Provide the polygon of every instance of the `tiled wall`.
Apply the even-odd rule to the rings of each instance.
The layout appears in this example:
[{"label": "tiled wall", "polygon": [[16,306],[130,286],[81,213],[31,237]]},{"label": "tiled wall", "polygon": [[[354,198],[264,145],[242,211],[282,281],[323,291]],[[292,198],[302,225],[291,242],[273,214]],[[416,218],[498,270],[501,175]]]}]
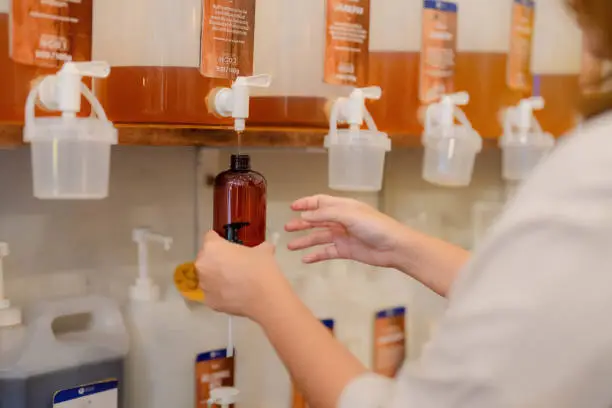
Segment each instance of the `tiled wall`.
[{"label": "tiled wall", "polygon": [[[174,245],[168,253],[155,246],[151,248],[151,271],[163,288],[168,287],[173,266],[193,258],[196,250],[196,236],[210,226],[212,191],[206,179],[227,166],[229,152],[216,150],[197,151],[192,148],[119,147],[113,150],[110,198],[96,202],[61,202],[39,201],[32,198],[29,150],[25,149],[0,151],[0,239],[11,243],[11,255],[6,260],[7,293],[18,302],[50,295],[88,291],[110,293],[122,300],[136,275],[136,248],[131,239],[131,228],[147,225],[174,238]],[[479,156],[473,185],[465,189],[440,189],[428,185],[420,179],[421,150],[394,151],[388,158],[384,192],[380,194],[363,194],[356,197],[378,207],[404,222],[465,246],[472,245],[472,204],[478,200],[498,200],[504,195],[499,177],[499,156],[496,150],[487,151]],[[288,204],[302,195],[332,192],[327,189],[327,157],[325,153],[277,149],[252,152],[253,166],[267,177],[269,183],[268,224],[270,232],[282,232],[283,225],[292,215]],[[412,316],[413,350],[416,354],[434,318],[443,308],[443,301],[408,280],[392,274],[390,278],[404,282]],[[318,267],[305,267],[300,262],[300,255],[283,250],[289,236],[281,234],[278,259],[288,277],[299,287],[299,280]],[[373,297],[383,286],[372,283]],[[330,269],[346,266],[336,262]],[[196,174],[198,160],[203,171]],[[197,215],[196,206],[202,211]],[[196,194],[196,185],[201,187]]]}]

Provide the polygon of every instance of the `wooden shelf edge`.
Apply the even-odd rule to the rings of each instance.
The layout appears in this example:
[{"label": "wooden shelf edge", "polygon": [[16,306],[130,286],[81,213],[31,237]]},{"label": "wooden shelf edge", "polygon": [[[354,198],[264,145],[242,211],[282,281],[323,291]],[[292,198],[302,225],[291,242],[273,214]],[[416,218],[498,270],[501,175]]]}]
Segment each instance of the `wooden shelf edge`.
[{"label": "wooden shelf edge", "polygon": [[[150,125],[117,125],[119,132],[119,141],[120,145],[172,146],[229,147],[238,145],[238,138],[236,134],[231,128],[223,127],[201,127]],[[254,147],[271,148],[275,147],[294,148],[322,148],[327,129],[277,128],[259,128],[253,127],[247,129],[242,136],[241,145],[245,147]],[[0,125],[0,148],[11,148],[25,145],[21,125]],[[392,135],[393,148],[408,148],[421,147],[420,136]],[[497,139],[484,139],[485,148],[497,147]]]}]

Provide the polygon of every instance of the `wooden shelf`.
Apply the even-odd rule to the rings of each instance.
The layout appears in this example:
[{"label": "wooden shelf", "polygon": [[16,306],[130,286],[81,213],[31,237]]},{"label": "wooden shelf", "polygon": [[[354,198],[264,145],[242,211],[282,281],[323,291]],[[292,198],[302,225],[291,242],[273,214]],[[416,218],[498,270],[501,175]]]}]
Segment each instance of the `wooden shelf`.
[{"label": "wooden shelf", "polygon": [[[119,143],[123,145],[173,146],[228,147],[237,145],[237,134],[229,127],[202,127],[180,126],[146,125],[117,125],[119,132]],[[300,148],[322,147],[324,138],[327,133],[327,129],[288,128],[261,128],[253,127],[247,129],[242,136],[241,144],[246,147],[277,147]],[[16,147],[24,145],[21,125],[0,125],[0,147]],[[420,147],[420,137],[412,136],[394,135],[392,138],[394,147]]]}]

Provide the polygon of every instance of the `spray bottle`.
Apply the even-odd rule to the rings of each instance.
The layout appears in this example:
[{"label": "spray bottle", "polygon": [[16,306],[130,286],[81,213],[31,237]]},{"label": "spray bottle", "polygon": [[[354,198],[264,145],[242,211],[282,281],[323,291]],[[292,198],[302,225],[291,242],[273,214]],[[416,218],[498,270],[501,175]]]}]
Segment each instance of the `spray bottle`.
[{"label": "spray bottle", "polygon": [[[473,129],[472,125],[465,114],[458,106],[468,105],[470,95],[465,92],[461,92],[443,96],[439,102],[429,105],[426,110],[424,132],[422,138],[422,142],[425,147],[425,155],[423,167],[423,178],[430,183],[450,187],[457,187],[470,185],[476,156],[482,149],[482,140],[479,134]],[[455,124],[456,119],[460,124]]]},{"label": "spray bottle", "polygon": [[525,179],[533,169],[550,151],[554,147],[555,141],[552,135],[543,131],[533,111],[543,110],[546,101],[541,97],[537,96],[521,100],[517,106],[508,108],[504,114],[504,134],[500,139],[499,144],[502,149],[502,173],[504,180],[512,182],[519,182]]}]

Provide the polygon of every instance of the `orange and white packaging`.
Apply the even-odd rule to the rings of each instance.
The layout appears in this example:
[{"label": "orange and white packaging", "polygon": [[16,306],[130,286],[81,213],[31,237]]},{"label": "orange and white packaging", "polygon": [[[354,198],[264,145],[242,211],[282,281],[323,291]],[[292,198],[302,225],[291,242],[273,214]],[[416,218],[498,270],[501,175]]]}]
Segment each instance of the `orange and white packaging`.
[{"label": "orange and white packaging", "polygon": [[199,354],[196,359],[195,369],[196,383],[196,395],[195,408],[207,408],[211,390],[218,387],[233,387],[235,375],[235,357],[228,357],[227,350],[222,349]]},{"label": "orange and white packaging", "polygon": [[66,61],[91,61],[92,44],[93,0],[12,0],[10,14],[10,33],[9,50],[10,56],[16,63],[49,68],[59,68]]},{"label": "orange and white packaging", "polygon": [[[307,408],[309,407],[306,401],[303,396],[298,390],[294,383],[293,388],[293,399],[292,408]],[[334,329],[334,324],[335,324],[333,319],[326,319],[320,321],[333,335]]]},{"label": "orange and white packaging", "polygon": [[369,55],[370,5],[370,0],[326,0],[326,35],[324,81],[329,84],[340,85],[348,85],[358,87],[365,86],[367,82]]},{"label": "orange and white packaging", "polygon": [[203,76],[210,78],[234,79],[239,76],[253,76],[254,45],[256,0],[203,0],[203,10],[201,40],[201,49],[200,72]]},{"label": "orange and white packaging", "polygon": [[391,378],[395,377],[402,366],[407,355],[406,314],[406,309],[404,306],[380,311],[376,315],[374,326],[373,369],[375,373],[386,376]]},{"label": "orange and white packaging", "polygon": [[530,93],[532,84],[531,63],[535,21],[535,0],[513,0],[513,5],[509,52],[507,61],[506,78],[508,89]]},{"label": "orange and white packaging", "polygon": [[447,1],[425,0],[423,14],[422,39],[422,48],[420,62],[419,98],[421,102],[427,104],[438,100],[442,95],[452,93],[454,89],[455,65],[455,58],[457,46],[457,30],[458,8],[456,3]]}]

